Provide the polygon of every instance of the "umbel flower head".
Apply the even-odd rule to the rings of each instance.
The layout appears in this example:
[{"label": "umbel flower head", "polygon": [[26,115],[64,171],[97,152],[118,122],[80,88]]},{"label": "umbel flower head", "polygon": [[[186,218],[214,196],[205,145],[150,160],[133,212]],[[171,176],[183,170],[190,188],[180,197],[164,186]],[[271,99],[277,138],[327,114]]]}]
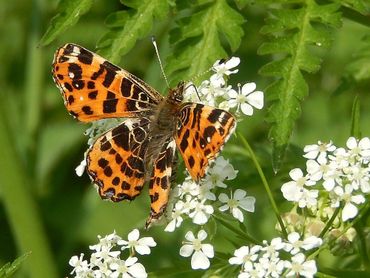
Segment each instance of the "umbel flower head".
[{"label": "umbel flower head", "polygon": [[[339,148],[334,146],[332,142],[326,143],[319,141],[318,144],[309,145],[304,148],[306,153],[304,157],[308,158],[306,165],[307,175],[300,169],[293,169],[290,173],[292,180],[283,184],[281,190],[285,199],[295,203],[301,208],[307,208],[313,210],[319,209],[317,206],[337,208],[343,207],[340,214],[343,222],[347,221],[354,218],[358,214],[359,206],[365,203],[365,197],[370,191],[370,167],[369,162],[370,146],[370,142],[369,138],[356,139],[351,137],[346,141],[347,148]],[[318,210],[323,211],[323,209]]]},{"label": "umbel flower head", "polygon": [[84,254],[80,254],[80,256],[73,256],[68,263],[74,268],[71,273],[75,278],[95,277],[110,278],[127,277],[146,278],[147,274],[144,266],[139,261],[134,255],[132,251],[126,259],[122,259],[123,253],[119,249],[119,245],[124,246],[120,249],[124,250],[130,248],[140,254],[145,255],[150,253],[150,247],[156,246],[155,241],[150,237],[139,238],[139,231],[136,229],[129,233],[129,241],[124,240],[114,232],[104,237],[98,236],[99,240],[97,244],[90,246],[90,249],[94,251],[88,259],[84,259]]}]

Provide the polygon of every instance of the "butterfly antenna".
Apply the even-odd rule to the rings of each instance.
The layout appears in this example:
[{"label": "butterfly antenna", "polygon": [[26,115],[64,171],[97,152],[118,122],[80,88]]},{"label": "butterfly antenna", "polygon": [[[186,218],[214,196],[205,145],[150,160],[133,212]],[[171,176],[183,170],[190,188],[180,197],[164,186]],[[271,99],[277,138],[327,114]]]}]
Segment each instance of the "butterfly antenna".
[{"label": "butterfly antenna", "polygon": [[168,80],[166,75],[165,74],[164,70],[160,57],[156,41],[154,36],[152,36],[152,43],[154,47],[157,57],[160,67],[161,71],[166,83],[168,88],[170,88]]}]

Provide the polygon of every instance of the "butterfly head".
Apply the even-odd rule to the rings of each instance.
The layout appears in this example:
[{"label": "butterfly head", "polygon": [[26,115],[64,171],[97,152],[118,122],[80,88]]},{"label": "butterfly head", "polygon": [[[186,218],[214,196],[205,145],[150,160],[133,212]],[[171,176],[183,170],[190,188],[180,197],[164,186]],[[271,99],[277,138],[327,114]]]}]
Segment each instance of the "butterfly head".
[{"label": "butterfly head", "polygon": [[180,81],[175,89],[170,89],[169,94],[169,99],[174,102],[179,103],[181,103],[183,100],[183,95],[185,87],[185,83],[184,81]]}]

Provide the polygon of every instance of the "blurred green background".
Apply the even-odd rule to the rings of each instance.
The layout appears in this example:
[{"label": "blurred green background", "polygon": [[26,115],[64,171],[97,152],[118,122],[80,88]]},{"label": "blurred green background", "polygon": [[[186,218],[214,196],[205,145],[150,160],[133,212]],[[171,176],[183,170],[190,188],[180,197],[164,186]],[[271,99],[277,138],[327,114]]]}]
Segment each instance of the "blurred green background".
[{"label": "blurred green background", "polygon": [[[123,8],[119,1],[96,1],[91,10],[74,26],[46,47],[40,47],[39,42],[51,19],[55,14],[58,1],[32,0],[15,1],[1,1],[0,8],[0,86],[0,265],[13,260],[26,251],[32,251],[17,277],[29,277],[31,272],[36,277],[65,277],[71,270],[67,262],[72,255],[88,252],[88,246],[97,242],[97,235],[104,235],[115,231],[124,238],[135,227],[143,228],[149,209],[149,198],[145,191],[132,203],[110,203],[101,200],[86,174],[82,178],[77,177],[74,170],[83,158],[87,140],[83,133],[88,126],[77,122],[67,113],[60,94],[51,77],[51,65],[55,49],[68,42],[76,43],[94,51],[97,41],[108,31],[103,22],[109,13]],[[338,145],[343,145],[350,134],[351,114],[354,97],[358,95],[361,109],[361,129],[363,136],[370,136],[370,108],[369,79],[362,80],[344,89],[342,82],[346,67],[353,59],[353,54],[363,46],[362,38],[366,33],[370,34],[369,28],[344,18],[342,29],[336,31],[332,49],[319,54],[323,59],[322,69],[318,73],[305,76],[309,86],[310,94],[302,105],[302,115],[297,123],[292,138],[292,142],[280,173],[274,176],[271,166],[271,146],[267,139],[268,126],[264,120],[266,109],[256,112],[254,116],[243,120],[238,127],[238,132],[244,134],[256,152],[277,198],[278,204],[282,201],[279,192],[282,180],[287,179],[289,169],[303,166],[301,157],[303,145],[332,140]],[[276,234],[274,227],[276,222],[265,193],[252,163],[243,153],[239,138],[233,137],[226,146],[224,154],[239,172],[237,179],[228,183],[234,188],[242,188],[257,198],[256,212],[246,216],[246,224],[250,233],[260,240],[270,238]],[[267,56],[257,56],[256,51],[264,39],[259,32],[267,12],[258,6],[248,6],[242,10],[247,21],[244,25],[245,37],[237,52],[229,55],[241,57],[240,72],[231,78],[230,84],[256,82],[258,89],[263,90],[272,80],[258,75],[258,69],[272,58]],[[152,255],[141,258],[148,272],[170,267],[190,270],[190,260],[179,257],[178,252],[186,230],[185,226],[174,233],[163,233],[164,227],[155,227],[143,233],[154,237],[158,244]],[[140,77],[158,90],[164,92],[166,87],[149,36],[139,41],[129,54],[124,56],[119,65]],[[168,54],[171,50],[168,45],[168,25],[173,24],[169,20],[155,25],[151,35],[156,35],[164,64]],[[231,253],[234,247],[222,233],[223,228],[219,226],[218,235],[214,240],[217,250]],[[201,276],[200,272],[192,272],[191,277]]]}]

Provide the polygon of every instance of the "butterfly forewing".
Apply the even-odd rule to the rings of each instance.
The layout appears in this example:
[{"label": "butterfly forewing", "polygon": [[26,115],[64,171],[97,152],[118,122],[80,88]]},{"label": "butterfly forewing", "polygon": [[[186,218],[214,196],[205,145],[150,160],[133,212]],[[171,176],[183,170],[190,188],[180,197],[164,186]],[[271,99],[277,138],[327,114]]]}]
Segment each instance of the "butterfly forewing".
[{"label": "butterfly forewing", "polygon": [[178,128],[176,134],[176,143],[185,163],[186,167],[193,179],[197,181],[205,175],[209,162],[215,158],[235,128],[235,118],[229,112],[219,109],[201,104],[193,103],[185,103],[180,111]]},{"label": "butterfly forewing", "polygon": [[98,55],[84,48],[74,44],[67,44],[57,50],[55,55],[52,70],[54,81],[61,90],[67,110],[80,121],[88,122],[105,118],[130,117],[137,117],[147,112],[151,112],[163,98],[163,97],[143,81],[124,70],[114,65]]},{"label": "butterfly forewing", "polygon": [[110,199],[114,201],[120,201],[125,199],[130,200],[134,199],[140,193],[145,181],[145,163],[144,159],[148,146],[148,134],[150,122],[147,118],[142,118],[138,119],[128,119],[118,126],[107,132],[98,138],[87,153],[87,172],[99,189],[100,196],[105,199]]}]

